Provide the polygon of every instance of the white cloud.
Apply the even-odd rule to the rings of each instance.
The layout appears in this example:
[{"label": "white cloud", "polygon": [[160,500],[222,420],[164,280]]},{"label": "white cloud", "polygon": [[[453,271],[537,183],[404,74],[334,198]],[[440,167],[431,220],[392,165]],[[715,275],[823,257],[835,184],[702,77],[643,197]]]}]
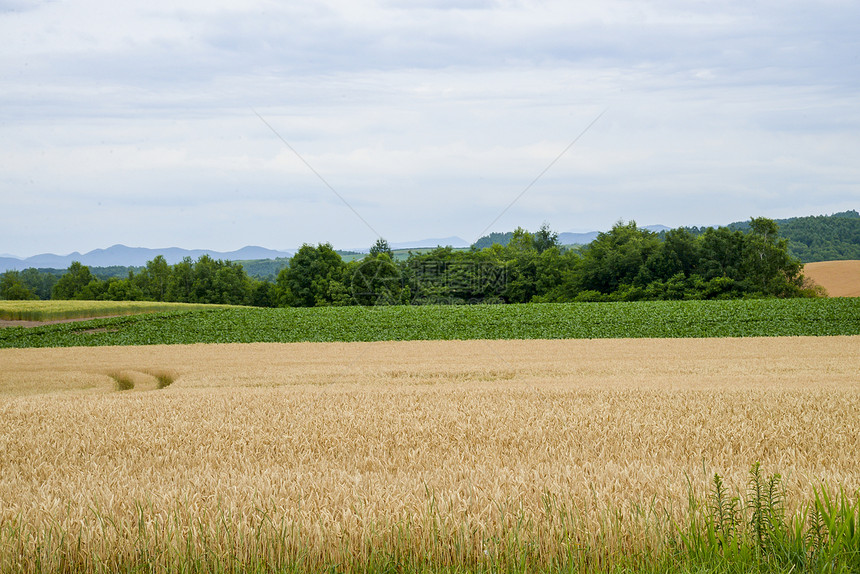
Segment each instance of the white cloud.
[{"label": "white cloud", "polygon": [[605,108],[601,120],[498,220],[494,230],[536,226],[546,219],[559,230],[607,227],[620,218],[671,225],[719,224],[758,215],[780,217],[858,208],[860,171],[853,156],[860,143],[860,59],[855,31],[860,9],[852,2],[747,2],[615,1],[575,5],[560,1],[451,1],[191,2],[110,3],[102,1],[20,3],[0,1],[0,34],[5,39],[0,68],[0,199],[28,223],[0,228],[1,251],[26,255],[41,251],[85,250],[125,241],[146,246],[178,245],[230,249],[253,243],[282,248],[325,240],[344,247],[373,243],[373,234],[254,113],[255,109],[372,227],[393,241],[454,234],[472,240]]}]

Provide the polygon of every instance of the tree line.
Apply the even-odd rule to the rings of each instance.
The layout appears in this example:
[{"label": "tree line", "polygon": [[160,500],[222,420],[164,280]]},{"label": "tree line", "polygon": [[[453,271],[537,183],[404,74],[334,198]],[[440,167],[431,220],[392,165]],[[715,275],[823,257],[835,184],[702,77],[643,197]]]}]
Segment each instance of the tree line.
[{"label": "tree line", "polygon": [[[410,253],[406,260],[396,260],[386,240],[379,238],[364,258],[345,262],[329,243],[302,246],[273,280],[250,278],[241,264],[214,259],[205,255],[194,261],[189,258],[170,266],[161,255],[124,277],[99,278],[77,261],[50,286],[50,299],[140,300],[263,306],[267,307],[349,305],[446,304],[703,299],[816,296],[818,292],[805,284],[800,260],[789,254],[787,241],[779,235],[778,223],[766,218],[753,218],[745,230],[723,227],[698,230],[679,228],[658,234],[638,227],[635,222],[619,222],[586,246],[569,248],[558,245],[558,235],[545,224],[535,233],[518,227],[505,246],[497,243],[464,251],[442,246],[425,253]],[[30,269],[0,274],[0,297],[7,299],[46,298],[46,274]]]}]

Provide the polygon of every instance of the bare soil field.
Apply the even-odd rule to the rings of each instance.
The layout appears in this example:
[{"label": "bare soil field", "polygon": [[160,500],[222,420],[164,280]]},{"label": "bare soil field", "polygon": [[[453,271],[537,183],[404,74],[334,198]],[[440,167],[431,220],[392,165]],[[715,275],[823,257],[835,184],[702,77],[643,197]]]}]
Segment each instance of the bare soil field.
[{"label": "bare soil field", "polygon": [[684,521],[691,489],[703,499],[715,471],[723,475],[732,492],[743,491],[751,465],[759,460],[765,473],[781,472],[790,500],[808,500],[819,481],[854,492],[860,484],[860,337],[507,341],[442,341],[363,343],[215,345],[0,350],[0,531],[18,534],[0,554],[34,551],[10,546],[28,531],[44,538],[45,529],[57,529],[92,554],[135,551],[143,535],[171,544],[225,545],[271,527],[306,550],[330,557],[362,551],[369,540],[383,548],[406,544],[418,552],[447,539],[463,552],[480,554],[518,525],[551,551],[561,521],[575,517],[607,546],[622,548],[631,541],[614,537],[612,525],[659,516]]},{"label": "bare soil field", "polygon": [[860,260],[847,260],[843,261],[832,261],[809,263],[804,266],[804,274],[826,290],[828,295],[832,297],[860,297]]}]

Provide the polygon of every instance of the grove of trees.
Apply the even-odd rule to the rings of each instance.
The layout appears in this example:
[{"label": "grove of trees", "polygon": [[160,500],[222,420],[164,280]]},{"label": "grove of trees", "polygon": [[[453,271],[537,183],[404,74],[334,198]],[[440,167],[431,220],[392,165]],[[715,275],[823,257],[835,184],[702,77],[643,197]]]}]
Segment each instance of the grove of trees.
[{"label": "grove of trees", "polygon": [[[241,265],[204,256],[193,262],[190,257],[170,266],[161,255],[122,278],[99,279],[87,267],[76,262],[48,288],[53,299],[140,300],[267,306],[302,306],[561,302],[816,296],[818,292],[805,286],[800,260],[789,254],[787,241],[780,237],[777,223],[767,218],[753,218],[745,230],[724,227],[694,230],[679,228],[659,234],[638,228],[635,222],[620,222],[585,246],[567,249],[558,244],[558,235],[545,224],[535,234],[518,227],[504,246],[496,243],[463,251],[444,246],[397,261],[388,243],[380,238],[364,258],[345,262],[330,244],[303,245],[273,280],[250,278]],[[44,273],[31,269],[0,274],[0,299],[47,298],[46,287],[52,280]]]}]

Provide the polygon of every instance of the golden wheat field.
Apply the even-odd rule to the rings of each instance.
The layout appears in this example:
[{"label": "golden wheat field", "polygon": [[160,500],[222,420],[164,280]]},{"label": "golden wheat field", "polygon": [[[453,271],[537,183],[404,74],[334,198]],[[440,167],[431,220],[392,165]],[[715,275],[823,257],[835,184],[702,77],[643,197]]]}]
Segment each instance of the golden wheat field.
[{"label": "golden wheat field", "polygon": [[[860,485],[860,337],[749,339],[489,341],[218,345],[0,350],[0,560],[26,561],[60,548],[68,560],[108,560],[108,555],[134,555],[143,546],[166,553],[198,544],[210,553],[275,555],[290,551],[317,565],[382,548],[441,554],[450,562],[492,552],[513,533],[541,551],[575,540],[621,550],[638,543],[623,532],[658,537],[653,526],[685,520],[689,492],[704,493],[715,471],[734,489],[743,489],[751,464],[759,460],[765,473],[780,472],[791,500],[808,500],[820,481],[854,492]],[[622,526],[640,521],[646,526],[628,531]],[[117,380],[134,388],[118,392]]]},{"label": "golden wheat field", "polygon": [[807,263],[804,267],[804,274],[816,284],[824,288],[830,297],[860,297],[860,260],[845,260],[843,261],[830,261]]}]

